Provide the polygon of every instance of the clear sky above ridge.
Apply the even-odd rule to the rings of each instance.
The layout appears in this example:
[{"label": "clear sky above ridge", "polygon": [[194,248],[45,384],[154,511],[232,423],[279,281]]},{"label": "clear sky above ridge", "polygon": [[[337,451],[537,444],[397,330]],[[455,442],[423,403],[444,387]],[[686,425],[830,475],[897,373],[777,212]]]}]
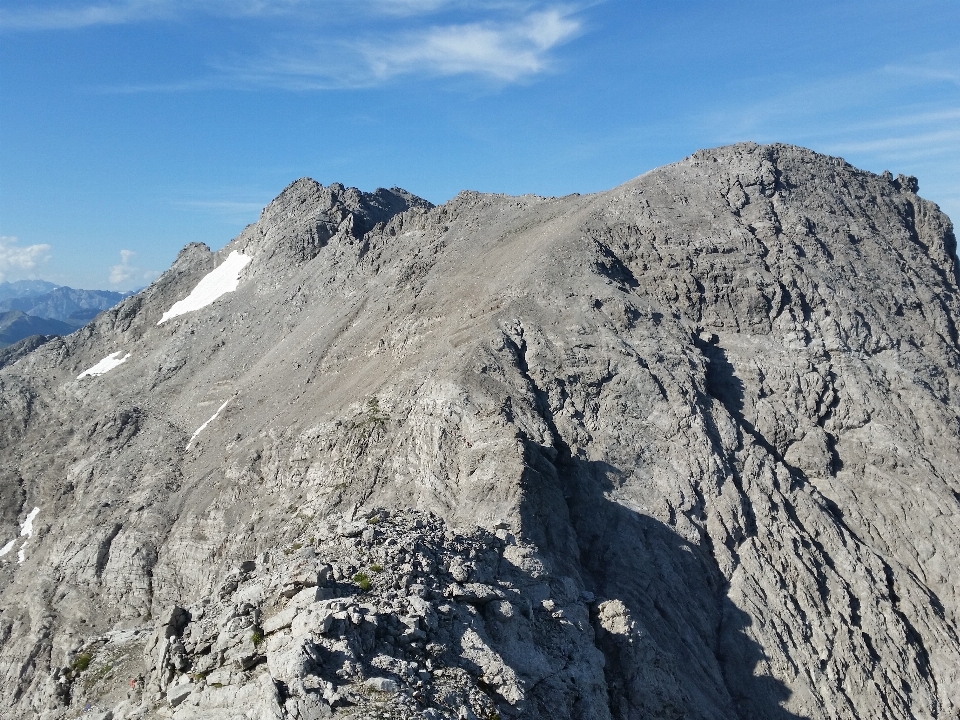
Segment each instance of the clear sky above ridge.
[{"label": "clear sky above ridge", "polygon": [[127,290],[143,286],[168,266],[184,243],[199,241],[218,249],[238,233],[287,183],[303,175],[369,190],[398,185],[439,204],[463,189],[554,195],[607,189],[698,149],[743,140],[790,142],[839,156],[864,169],[918,175],[921,193],[960,221],[960,0],[767,2],[702,0],[561,2],[529,0],[0,0],[0,280],[42,278],[77,287]]}]

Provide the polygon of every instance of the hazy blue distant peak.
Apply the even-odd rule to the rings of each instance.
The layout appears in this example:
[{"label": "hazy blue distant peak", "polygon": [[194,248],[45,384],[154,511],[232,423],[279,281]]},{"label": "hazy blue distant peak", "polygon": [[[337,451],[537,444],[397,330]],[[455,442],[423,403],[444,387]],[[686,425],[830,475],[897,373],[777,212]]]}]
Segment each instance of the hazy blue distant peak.
[{"label": "hazy blue distant peak", "polygon": [[53,288],[49,291],[5,298],[0,294],[0,312],[18,310],[34,317],[60,321],[74,328],[83,326],[101,312],[117,304],[130,294],[104,290],[82,290],[45,283]]},{"label": "hazy blue distant peak", "polygon": [[45,336],[54,335],[67,335],[75,329],[72,325],[53,319],[40,318],[28,315],[20,311],[0,312],[0,348],[6,347],[30,336],[41,335]]},{"label": "hazy blue distant peak", "polygon": [[56,289],[60,286],[50,282],[42,280],[19,280],[17,281],[8,281],[0,282],[0,300],[5,300],[10,298],[14,298],[36,296],[44,294]]}]

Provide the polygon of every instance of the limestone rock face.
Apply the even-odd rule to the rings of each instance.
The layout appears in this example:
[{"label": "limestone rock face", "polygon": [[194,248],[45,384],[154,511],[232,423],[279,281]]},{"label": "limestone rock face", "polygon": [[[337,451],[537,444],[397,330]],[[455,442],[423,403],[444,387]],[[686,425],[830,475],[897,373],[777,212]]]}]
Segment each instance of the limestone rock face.
[{"label": "limestone rock face", "polygon": [[[0,717],[61,719],[87,712],[105,718],[596,718],[811,719],[960,717],[960,346],[956,242],[949,219],[919,195],[916,179],[860,172],[843,161],[791,146],[742,144],[702,152],[600,194],[557,198],[462,194],[438,208],[397,189],[370,194],[302,179],[288,187],[242,235],[218,252],[188,245],[161,279],[72,335],[17,348],[0,366]],[[166,311],[196,288],[212,301],[158,325]],[[208,275],[235,253],[245,256],[234,286]]]}]

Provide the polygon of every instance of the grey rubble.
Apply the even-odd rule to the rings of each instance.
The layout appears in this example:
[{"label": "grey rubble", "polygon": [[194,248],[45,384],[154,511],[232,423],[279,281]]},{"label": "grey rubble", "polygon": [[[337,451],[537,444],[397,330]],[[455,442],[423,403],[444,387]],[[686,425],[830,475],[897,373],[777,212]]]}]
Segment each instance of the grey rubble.
[{"label": "grey rubble", "polygon": [[[108,708],[117,719],[150,716],[153,705],[171,709],[174,720],[230,719],[241,709],[257,718],[412,717],[488,717],[498,716],[495,700],[517,706],[525,692],[514,668],[532,675],[565,665],[567,656],[576,652],[591,624],[586,600],[569,582],[552,585],[531,558],[536,553],[505,530],[496,535],[477,529],[467,534],[445,526],[435,515],[405,511],[393,513],[380,509],[354,520],[331,524],[311,518],[299,525],[305,533],[282,550],[244,563],[229,574],[215,592],[189,608],[168,608],[155,626],[90,638],[57,675],[57,693],[75,706]],[[594,662],[587,680],[598,691],[604,684],[602,669]],[[532,639],[543,633],[554,640],[541,646]],[[76,669],[77,658],[86,658],[83,673]],[[129,687],[116,680],[130,676],[135,680]]]},{"label": "grey rubble", "polygon": [[[586,718],[955,718],[960,716],[959,575],[958,275],[952,226],[936,206],[918,197],[915,179],[866,173],[836,159],[791,146],[742,144],[701,152],[602,194],[554,198],[462,194],[438,208],[397,189],[370,194],[302,179],[288,187],[250,227],[218,253],[189,245],[160,279],[75,334],[13,353],[0,372],[0,544],[14,537],[35,506],[34,535],[0,561],[0,718],[77,718],[88,705],[103,717],[211,717]],[[202,309],[157,326],[162,314],[235,249],[252,257],[237,290]],[[131,358],[104,376],[76,381],[78,374],[117,350]],[[346,527],[387,508],[376,533]],[[347,571],[366,569],[373,586],[364,594]],[[229,399],[186,451],[191,436]]]}]

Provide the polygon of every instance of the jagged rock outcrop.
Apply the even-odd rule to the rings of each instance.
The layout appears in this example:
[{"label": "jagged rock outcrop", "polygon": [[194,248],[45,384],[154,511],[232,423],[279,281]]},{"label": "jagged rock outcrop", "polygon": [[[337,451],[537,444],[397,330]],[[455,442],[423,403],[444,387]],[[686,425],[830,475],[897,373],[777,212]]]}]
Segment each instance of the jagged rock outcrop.
[{"label": "jagged rock outcrop", "polygon": [[[577,664],[591,700],[604,700],[604,680],[597,650],[583,644],[590,631],[589,593],[580,593],[569,583],[551,583],[528,565],[534,551],[503,528],[495,534],[478,529],[467,534],[445,526],[435,515],[407,511],[391,513],[380,508],[330,525],[301,510],[292,526],[292,542],[236,567],[213,593],[188,608],[166,608],[153,628],[113,632],[87,640],[56,673],[59,695],[74,706],[106,706],[116,716],[137,714],[138,707],[169,706],[178,720],[237,717],[238,707],[258,717],[320,718],[347,715],[355,717],[494,717],[499,705],[518,705],[525,699],[525,677],[542,677]],[[602,707],[581,707],[586,714],[603,713]],[[551,643],[537,643],[540,635],[551,636]]]},{"label": "jagged rock outcrop", "polygon": [[[395,718],[960,718],[960,557],[960,382],[956,245],[949,219],[918,195],[916,179],[860,172],[843,161],[789,146],[743,144],[701,152],[602,194],[556,198],[462,194],[438,208],[397,189],[370,194],[302,179],[288,187],[251,226],[219,253],[188,245],[161,279],[71,336],[49,340],[0,368],[0,690],[8,702],[0,717],[73,718],[86,708],[102,717]],[[169,314],[188,295],[200,309]]]}]

